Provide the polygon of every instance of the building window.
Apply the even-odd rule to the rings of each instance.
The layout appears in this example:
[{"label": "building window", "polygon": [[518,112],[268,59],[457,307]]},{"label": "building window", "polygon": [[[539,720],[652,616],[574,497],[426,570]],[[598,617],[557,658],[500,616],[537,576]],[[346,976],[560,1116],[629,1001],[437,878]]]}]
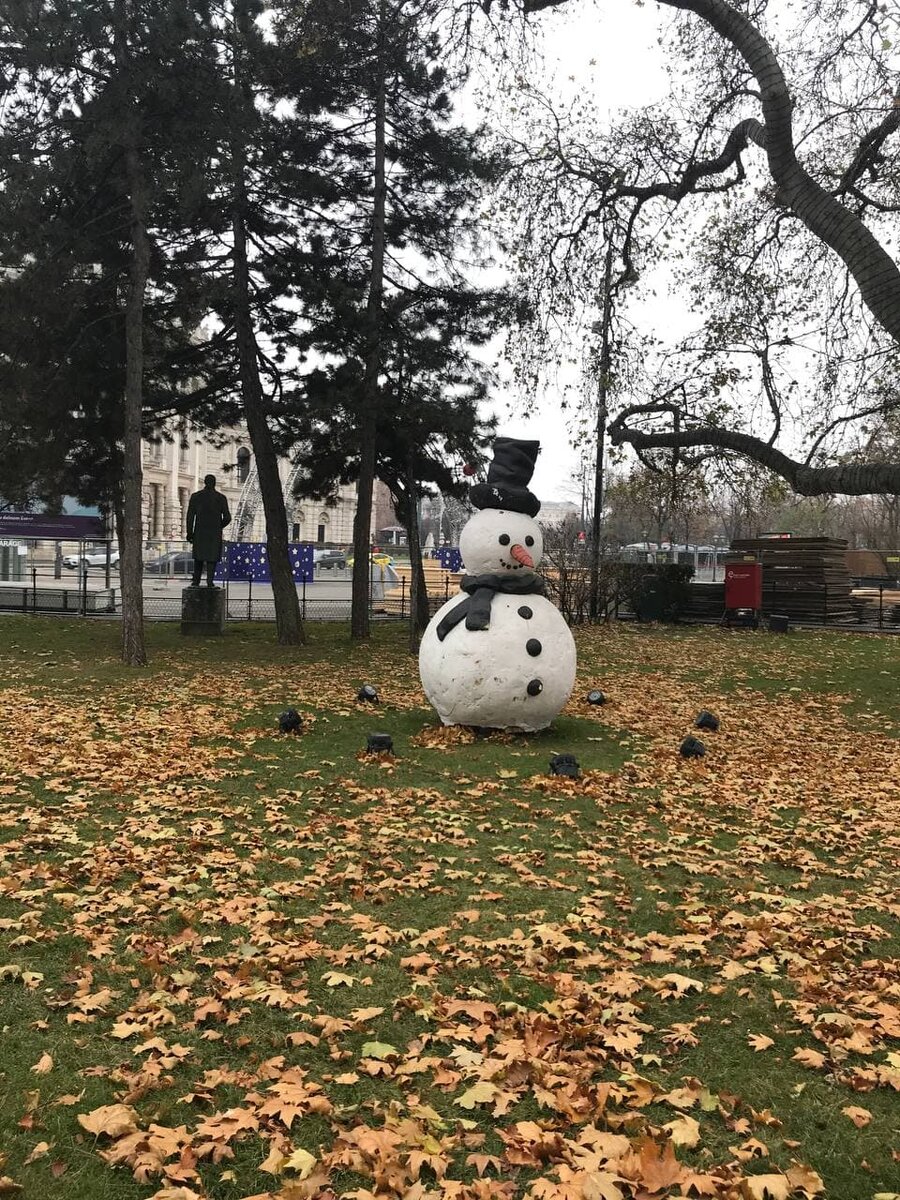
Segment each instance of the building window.
[{"label": "building window", "polygon": [[319,524],[317,528],[317,543],[324,543],[326,536],[326,524]]},{"label": "building window", "polygon": [[291,540],[294,542],[300,542],[300,525],[297,521],[292,524],[292,529]]},{"label": "building window", "polygon": [[250,472],[251,454],[247,448],[242,447],[237,450],[237,471],[238,481],[242,483],[246,482]]}]

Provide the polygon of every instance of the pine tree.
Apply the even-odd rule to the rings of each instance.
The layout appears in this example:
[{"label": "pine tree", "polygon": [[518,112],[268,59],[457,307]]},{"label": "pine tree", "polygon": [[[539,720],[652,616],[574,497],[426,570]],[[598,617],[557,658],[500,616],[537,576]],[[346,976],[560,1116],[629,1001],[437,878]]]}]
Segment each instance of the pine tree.
[{"label": "pine tree", "polygon": [[[295,342],[299,352],[325,355],[333,365],[312,374],[306,393],[318,400],[311,415],[342,435],[337,441],[352,465],[340,473],[357,482],[351,636],[364,639],[369,634],[368,599],[371,509],[375,476],[397,480],[407,477],[406,442],[397,464],[391,462],[391,433],[402,428],[409,396],[391,418],[385,376],[398,377],[397,360],[402,353],[415,363],[413,344],[418,338],[423,359],[421,379],[434,380],[439,369],[423,361],[427,340],[436,335],[448,370],[466,328],[463,314],[491,308],[465,281],[463,255],[477,248],[476,207],[481,186],[495,174],[497,163],[480,152],[480,135],[453,122],[452,95],[463,81],[462,71],[449,72],[436,26],[441,8],[430,0],[316,0],[305,10],[309,54],[330,73],[343,116],[336,128],[333,157],[344,193],[338,206],[342,225],[313,246],[304,288],[306,326]],[[433,426],[415,426],[422,442],[453,429],[449,404],[431,412]],[[418,311],[426,314],[422,333],[413,333]]]},{"label": "pine tree", "polygon": [[176,0],[115,0],[112,5],[89,0],[76,6],[18,1],[0,12],[5,118],[0,143],[5,185],[0,196],[1,245],[0,328],[7,351],[0,362],[0,385],[12,411],[15,444],[31,453],[31,483],[21,471],[16,485],[58,494],[64,489],[104,503],[118,515],[123,593],[123,658],[136,666],[145,661],[142,626],[140,438],[157,401],[167,406],[199,375],[204,400],[222,384],[210,356],[200,363],[190,336],[199,317],[196,266],[189,257],[167,254],[166,244],[190,225],[185,197],[201,194],[204,152],[194,115],[205,110],[197,98],[218,86],[197,34],[197,6]]},{"label": "pine tree", "polygon": [[[505,294],[461,288],[441,290],[426,288],[407,295],[396,294],[383,313],[382,374],[376,404],[377,474],[389,489],[398,515],[406,528],[413,576],[411,620],[411,648],[428,622],[428,608],[418,538],[418,501],[434,487],[446,494],[462,494],[465,484],[460,468],[483,460],[486,445],[493,434],[493,422],[480,417],[479,405],[486,395],[492,374],[474,354],[508,316],[509,299]],[[329,495],[338,484],[356,481],[359,475],[358,415],[364,380],[364,366],[353,359],[316,369],[306,377],[301,411],[307,432],[298,459],[303,468],[297,485],[305,494]]]}]

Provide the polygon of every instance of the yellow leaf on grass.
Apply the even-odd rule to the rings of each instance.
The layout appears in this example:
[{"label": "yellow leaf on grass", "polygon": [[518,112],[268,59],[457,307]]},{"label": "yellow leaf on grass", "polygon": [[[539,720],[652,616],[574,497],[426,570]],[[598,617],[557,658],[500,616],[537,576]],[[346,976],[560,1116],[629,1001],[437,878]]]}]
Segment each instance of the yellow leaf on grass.
[{"label": "yellow leaf on grass", "polygon": [[201,1195],[192,1189],[186,1186],[172,1185],[166,1185],[152,1195],[148,1200],[202,1200]]},{"label": "yellow leaf on grass", "polygon": [[750,1176],[743,1179],[741,1183],[741,1195],[747,1200],[789,1200],[793,1188],[786,1175],[780,1173],[776,1174],[769,1174]]},{"label": "yellow leaf on grass", "polygon": [[384,1007],[370,1007],[355,1009],[349,1013],[350,1019],[356,1022],[367,1022],[376,1017],[384,1013]]},{"label": "yellow leaf on grass", "polygon": [[758,1034],[748,1034],[748,1043],[753,1050],[757,1052],[763,1051],[771,1048],[774,1044],[774,1040],[766,1035]]},{"label": "yellow leaf on grass", "polygon": [[33,1073],[42,1074],[48,1073],[53,1069],[54,1061],[52,1057],[48,1052],[44,1052],[36,1063],[30,1068]]},{"label": "yellow leaf on grass", "polygon": [[495,1098],[498,1089],[494,1084],[488,1081],[482,1081],[477,1083],[453,1102],[458,1106],[471,1111],[477,1104],[490,1102]]},{"label": "yellow leaf on grass", "polygon": [[840,1111],[852,1121],[857,1128],[863,1128],[871,1122],[872,1118],[872,1113],[864,1108],[857,1106],[846,1106]]},{"label": "yellow leaf on grass", "polygon": [[389,1058],[398,1056],[399,1052],[396,1047],[391,1044],[377,1041],[371,1041],[363,1044],[361,1051],[361,1057],[368,1057],[380,1060],[384,1060]]},{"label": "yellow leaf on grass", "polygon": [[314,1169],[317,1163],[317,1159],[310,1153],[304,1149],[299,1148],[294,1150],[284,1163],[284,1168],[296,1171],[300,1180],[307,1179]]},{"label": "yellow leaf on grass", "polygon": [[99,1107],[86,1114],[79,1114],[77,1118],[79,1124],[89,1132],[96,1135],[105,1134],[111,1137],[118,1137],[124,1134],[135,1132],[138,1128],[135,1109],[120,1103]]},{"label": "yellow leaf on grass", "polygon": [[676,1145],[691,1149],[695,1148],[700,1143],[700,1127],[698,1122],[692,1117],[684,1115],[664,1125],[663,1128],[669,1132],[672,1142]]},{"label": "yellow leaf on grass", "polygon": [[346,974],[335,971],[328,971],[323,974],[322,981],[329,987],[335,987],[343,985],[351,988],[357,982],[354,978]]},{"label": "yellow leaf on grass", "polygon": [[31,1152],[24,1160],[24,1165],[28,1165],[47,1155],[51,1149],[50,1142],[42,1141],[35,1145]]},{"label": "yellow leaf on grass", "polygon": [[803,1164],[795,1163],[785,1172],[793,1190],[802,1189],[805,1194],[811,1197],[823,1194],[825,1189],[824,1182],[819,1174],[810,1167]]},{"label": "yellow leaf on grass", "polygon": [[281,1174],[288,1157],[276,1146],[272,1145],[267,1156],[259,1165],[259,1170],[277,1176]]},{"label": "yellow leaf on grass", "polygon": [[672,988],[674,995],[683,995],[691,991],[701,992],[705,989],[702,982],[680,974],[672,972],[660,977],[660,982],[668,985]]},{"label": "yellow leaf on grass", "polygon": [[792,1056],[793,1060],[798,1062],[802,1065],[811,1069],[822,1069],[826,1063],[826,1059],[824,1055],[817,1051],[805,1048],[797,1048]]}]

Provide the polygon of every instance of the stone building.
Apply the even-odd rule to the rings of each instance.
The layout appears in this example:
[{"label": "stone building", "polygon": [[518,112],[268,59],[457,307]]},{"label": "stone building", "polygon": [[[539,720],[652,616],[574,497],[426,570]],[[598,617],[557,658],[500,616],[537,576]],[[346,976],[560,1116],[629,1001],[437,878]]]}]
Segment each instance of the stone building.
[{"label": "stone building", "polygon": [[[227,538],[255,541],[265,540],[264,514],[254,488],[253,454],[245,425],[214,431],[196,428],[186,421],[177,421],[161,432],[159,437],[142,441],[143,495],[142,517],[146,542],[152,546],[185,540],[187,505],[191,494],[202,487],[205,474],[216,475],[218,489],[226,496],[233,517],[243,516],[240,530],[233,523],[225,532]],[[292,541],[312,542],[323,546],[351,544],[356,500],[355,485],[341,486],[334,505],[313,499],[288,499],[289,535]],[[285,458],[278,463],[284,488],[290,483],[291,463]],[[373,513],[373,535],[377,518],[384,519],[383,506]]]}]

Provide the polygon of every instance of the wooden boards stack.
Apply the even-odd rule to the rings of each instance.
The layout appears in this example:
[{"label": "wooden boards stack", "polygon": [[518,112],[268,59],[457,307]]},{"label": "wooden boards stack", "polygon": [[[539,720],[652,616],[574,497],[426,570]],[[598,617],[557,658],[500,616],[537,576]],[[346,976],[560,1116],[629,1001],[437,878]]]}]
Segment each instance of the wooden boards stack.
[{"label": "wooden boards stack", "polygon": [[853,620],[854,614],[851,599],[851,582],[846,560],[847,542],[841,539],[792,537],[783,539],[737,539],[731,543],[731,553],[725,563],[738,562],[752,554],[763,566],[763,610],[764,614],[781,613],[797,621],[822,622]]},{"label": "wooden boards stack", "polygon": [[859,578],[881,578],[897,572],[889,572],[885,557],[880,551],[870,550],[851,550],[847,549],[846,554],[848,570],[852,577]]},{"label": "wooden boards stack", "polygon": [[689,600],[684,616],[686,620],[718,620],[722,618],[724,611],[724,582],[704,582],[692,581],[689,587]]}]

